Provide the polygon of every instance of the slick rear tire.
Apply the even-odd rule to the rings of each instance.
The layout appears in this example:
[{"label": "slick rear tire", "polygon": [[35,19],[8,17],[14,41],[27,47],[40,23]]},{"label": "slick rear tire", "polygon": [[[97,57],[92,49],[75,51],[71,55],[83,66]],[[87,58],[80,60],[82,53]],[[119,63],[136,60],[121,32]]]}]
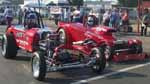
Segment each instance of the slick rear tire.
[{"label": "slick rear tire", "polygon": [[60,29],[58,32],[59,36],[59,41],[61,44],[65,44],[67,40],[67,38],[66,33],[64,29]]},{"label": "slick rear tire", "polygon": [[98,55],[98,58],[96,58],[95,62],[92,66],[92,70],[97,73],[100,73],[105,69],[106,65],[106,59],[104,53],[104,49],[100,48],[96,48],[92,49],[92,55],[93,53],[92,57],[93,55],[97,57]]},{"label": "slick rear tire", "polygon": [[2,37],[2,47],[1,45],[2,52],[2,56],[9,59],[12,58],[16,57],[18,48],[14,37],[13,34],[9,34],[5,35],[5,33]]},{"label": "slick rear tire", "polygon": [[38,80],[41,81],[43,81],[45,78],[47,70],[46,66],[46,62],[45,57],[43,52],[39,51],[38,51],[34,53],[33,52],[33,56],[31,61],[32,73],[33,77]]}]

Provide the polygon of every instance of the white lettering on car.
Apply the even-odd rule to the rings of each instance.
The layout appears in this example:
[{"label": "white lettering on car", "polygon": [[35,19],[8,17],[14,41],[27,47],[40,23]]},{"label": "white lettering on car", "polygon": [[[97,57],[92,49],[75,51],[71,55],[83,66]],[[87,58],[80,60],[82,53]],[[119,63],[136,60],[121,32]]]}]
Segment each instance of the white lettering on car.
[{"label": "white lettering on car", "polygon": [[23,37],[23,33],[22,32],[18,32],[17,34],[16,32],[16,37]]},{"label": "white lettering on car", "polygon": [[21,40],[17,40],[17,41],[19,44],[25,46],[30,44],[26,41]]}]

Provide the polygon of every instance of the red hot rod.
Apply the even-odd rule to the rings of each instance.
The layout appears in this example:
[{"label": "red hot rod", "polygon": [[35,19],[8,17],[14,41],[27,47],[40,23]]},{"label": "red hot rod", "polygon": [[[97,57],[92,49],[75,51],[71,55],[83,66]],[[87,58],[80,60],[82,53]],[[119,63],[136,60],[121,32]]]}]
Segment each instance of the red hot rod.
[{"label": "red hot rod", "polygon": [[114,28],[106,27],[108,26],[103,26],[98,24],[98,20],[94,15],[90,15],[85,17],[84,16],[83,23],[77,22],[59,22],[58,27],[60,28],[57,30],[60,35],[59,35],[61,40],[59,41],[65,43],[69,45],[73,45],[77,43],[81,42],[81,43],[85,41],[85,39],[87,39],[93,42],[93,44],[95,43],[99,44],[99,43],[100,40],[98,38],[104,39],[103,40],[107,46],[105,48],[105,56],[107,60],[113,60],[117,62],[121,61],[134,60],[142,60],[144,59],[146,55],[143,52],[142,43],[143,42],[137,39],[125,39],[127,40],[122,39],[118,39],[115,35],[116,30]]}]

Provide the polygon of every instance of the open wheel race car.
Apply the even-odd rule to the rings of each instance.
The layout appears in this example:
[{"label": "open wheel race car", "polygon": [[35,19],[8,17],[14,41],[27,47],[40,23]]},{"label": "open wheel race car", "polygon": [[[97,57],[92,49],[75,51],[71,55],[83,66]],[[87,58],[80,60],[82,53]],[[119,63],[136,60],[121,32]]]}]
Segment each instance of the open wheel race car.
[{"label": "open wheel race car", "polygon": [[[2,53],[3,57],[8,58],[13,58],[17,55],[17,51],[20,49],[29,52],[33,55],[31,64],[32,66],[33,77],[40,81],[44,79],[47,72],[52,71],[56,71],[64,69],[74,68],[83,67],[91,67],[91,69],[95,72],[99,73],[103,71],[104,70],[106,65],[106,61],[104,53],[105,47],[105,41],[98,35],[97,34],[90,31],[86,32],[82,32],[84,33],[84,37],[80,36],[82,38],[79,38],[71,36],[71,34],[69,24],[63,25],[56,31],[53,31],[49,28],[44,26],[40,14],[36,12],[31,11],[26,13],[24,17],[24,24],[22,25],[13,25],[7,29],[5,34],[3,34],[2,41]],[[78,32],[79,36],[81,32]],[[79,26],[81,25],[83,24],[79,24]]]},{"label": "open wheel race car", "polygon": [[113,34],[117,31],[113,28],[107,27],[108,26],[103,26],[98,24],[98,19],[93,15],[88,15],[83,18],[83,23],[79,22],[59,22],[58,27],[59,27],[58,32],[60,34],[61,42],[65,43],[67,41],[68,43],[66,44],[73,44],[77,42],[82,42],[86,39],[90,39],[89,40],[94,43],[92,44],[97,43],[95,39],[95,38],[92,37],[93,35],[99,37],[97,38],[101,38],[105,41],[106,45],[104,53],[107,60],[112,60],[116,62],[122,61],[135,60],[141,60],[145,59],[146,55],[147,54],[143,53],[142,43],[143,42],[137,39],[119,39]]}]

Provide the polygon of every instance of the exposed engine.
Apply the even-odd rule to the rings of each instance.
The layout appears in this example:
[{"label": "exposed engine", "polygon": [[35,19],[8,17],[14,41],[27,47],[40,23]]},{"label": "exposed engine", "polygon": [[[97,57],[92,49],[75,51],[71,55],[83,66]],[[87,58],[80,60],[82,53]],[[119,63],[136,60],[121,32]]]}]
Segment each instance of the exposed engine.
[{"label": "exposed engine", "polygon": [[56,47],[60,46],[59,40],[58,39],[58,35],[56,33],[52,33],[46,32],[42,34],[42,39],[39,44],[40,45],[39,48],[40,49],[47,52],[45,52],[45,53],[48,59],[49,60],[53,60],[54,62],[54,60],[58,62],[61,62],[62,64],[69,63],[73,61],[72,59],[72,55],[67,51],[62,49],[60,50],[58,50],[57,55],[56,57],[54,52],[56,51],[54,51]]},{"label": "exposed engine", "polygon": [[135,54],[143,52],[142,51],[142,46],[134,43],[135,44],[130,45],[129,46],[128,41],[122,40],[118,40],[120,41],[116,41],[114,46],[114,50],[117,52],[129,51],[127,52],[130,54]]},{"label": "exposed engine", "polygon": [[124,49],[128,48],[128,41],[120,40],[116,41],[113,43],[115,44],[114,47],[115,50]]}]

